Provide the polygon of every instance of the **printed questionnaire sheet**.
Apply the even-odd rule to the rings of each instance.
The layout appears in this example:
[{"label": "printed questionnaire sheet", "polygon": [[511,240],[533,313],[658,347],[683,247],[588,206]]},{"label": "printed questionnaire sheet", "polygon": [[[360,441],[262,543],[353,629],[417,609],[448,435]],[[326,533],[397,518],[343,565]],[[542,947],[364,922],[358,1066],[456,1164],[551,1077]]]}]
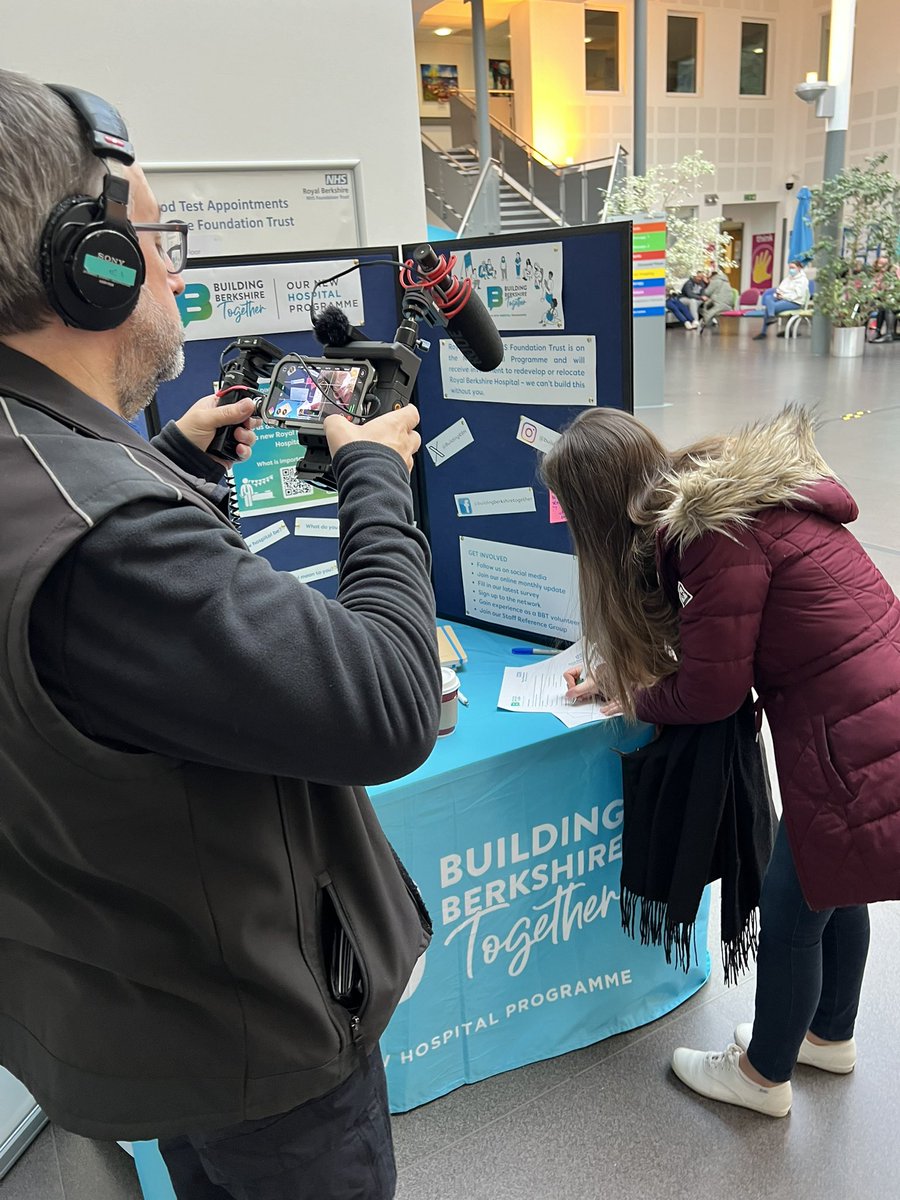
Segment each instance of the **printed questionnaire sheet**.
[{"label": "printed questionnaire sheet", "polygon": [[544,658],[534,664],[523,667],[509,667],[505,669],[497,708],[514,712],[536,712],[551,713],[570,728],[609,718],[602,713],[600,700],[585,701],[579,704],[570,704],[566,699],[565,670],[583,663],[581,640],[552,658]]}]

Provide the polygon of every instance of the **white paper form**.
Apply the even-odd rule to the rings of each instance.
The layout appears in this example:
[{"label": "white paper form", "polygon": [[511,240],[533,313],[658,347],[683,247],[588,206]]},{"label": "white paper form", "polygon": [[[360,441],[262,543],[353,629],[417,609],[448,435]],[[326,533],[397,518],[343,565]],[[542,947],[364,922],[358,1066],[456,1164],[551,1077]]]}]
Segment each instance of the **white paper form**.
[{"label": "white paper form", "polygon": [[551,713],[570,729],[596,721],[609,719],[601,710],[602,701],[595,699],[571,705],[566,699],[566,687],[564,673],[568,668],[583,664],[582,645],[580,639],[568,649],[553,657],[547,657],[525,667],[510,667],[505,669],[497,708],[515,712],[538,712]]}]

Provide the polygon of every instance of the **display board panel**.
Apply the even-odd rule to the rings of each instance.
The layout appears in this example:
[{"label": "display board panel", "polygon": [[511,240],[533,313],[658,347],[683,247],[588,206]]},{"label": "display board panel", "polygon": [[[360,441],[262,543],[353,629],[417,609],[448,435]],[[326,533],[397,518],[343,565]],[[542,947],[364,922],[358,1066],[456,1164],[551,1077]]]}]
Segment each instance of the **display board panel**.
[{"label": "display board panel", "polygon": [[455,274],[468,278],[496,322],[504,342],[505,362],[494,372],[483,375],[469,366],[443,330],[424,360],[416,389],[425,449],[418,466],[422,519],[432,547],[438,615],[545,641],[572,641],[578,634],[577,573],[567,526],[560,508],[539,478],[540,457],[578,413],[597,405],[633,411],[632,370],[631,224],[625,223],[442,243],[439,251],[456,256]]},{"label": "display board panel", "polygon": [[[182,318],[193,336],[185,345],[185,370],[178,380],[162,385],[156,398],[161,422],[178,417],[197,398],[210,394],[219,375],[219,359],[229,342],[248,330],[240,291],[230,283],[253,283],[258,276],[297,274],[297,285],[324,277],[342,264],[383,262],[346,277],[352,283],[316,292],[316,307],[339,302],[344,294],[362,299],[349,315],[373,340],[394,340],[399,312],[397,270],[387,263],[396,259],[397,247],[257,257],[240,260],[216,258],[193,260],[185,274],[186,289],[180,303]],[[235,469],[235,500],[242,512],[241,531],[251,548],[265,557],[276,569],[296,572],[298,577],[333,598],[337,590],[337,502],[333,494],[298,481],[294,472],[296,433],[263,428],[250,463]],[[279,317],[283,317],[282,296],[272,293],[272,331],[266,332],[264,314],[253,312],[253,330],[286,352],[295,351],[316,357],[322,348],[309,328],[307,289],[297,287],[290,294],[297,297],[296,330],[285,329]],[[206,295],[214,298],[221,294],[232,314],[229,337],[197,338],[205,322]],[[206,318],[218,330],[222,328],[222,311]],[[263,301],[247,300],[255,310],[270,300],[267,295]],[[217,284],[229,285],[230,290],[216,292]],[[288,265],[297,269],[288,273],[281,269]]]}]

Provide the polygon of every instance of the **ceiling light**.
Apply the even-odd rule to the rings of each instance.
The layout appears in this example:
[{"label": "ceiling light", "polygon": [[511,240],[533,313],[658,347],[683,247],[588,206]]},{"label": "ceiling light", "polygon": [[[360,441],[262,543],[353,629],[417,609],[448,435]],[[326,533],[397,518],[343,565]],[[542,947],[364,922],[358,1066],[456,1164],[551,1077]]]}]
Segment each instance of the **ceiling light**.
[{"label": "ceiling light", "polygon": [[585,44],[591,43],[593,39],[590,37],[585,37],[584,40]]},{"label": "ceiling light", "polygon": [[764,53],[764,51],[762,47],[756,47],[755,49],[754,47],[752,52],[756,54],[760,54]]},{"label": "ceiling light", "polygon": [[454,33],[453,29],[446,27],[442,27],[434,30],[435,36],[444,37],[452,35]]}]

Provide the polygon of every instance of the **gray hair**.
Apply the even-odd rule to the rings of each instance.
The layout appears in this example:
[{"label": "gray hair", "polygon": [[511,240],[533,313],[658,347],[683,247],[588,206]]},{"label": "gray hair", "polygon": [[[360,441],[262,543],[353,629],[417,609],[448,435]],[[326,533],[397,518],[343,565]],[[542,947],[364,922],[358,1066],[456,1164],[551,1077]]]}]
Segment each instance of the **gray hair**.
[{"label": "gray hair", "polygon": [[42,231],[53,208],[68,196],[99,194],[104,169],[90,148],[69,105],[42,84],[23,75],[0,69],[0,336],[33,331],[48,323],[51,313],[40,272],[39,249]]}]

